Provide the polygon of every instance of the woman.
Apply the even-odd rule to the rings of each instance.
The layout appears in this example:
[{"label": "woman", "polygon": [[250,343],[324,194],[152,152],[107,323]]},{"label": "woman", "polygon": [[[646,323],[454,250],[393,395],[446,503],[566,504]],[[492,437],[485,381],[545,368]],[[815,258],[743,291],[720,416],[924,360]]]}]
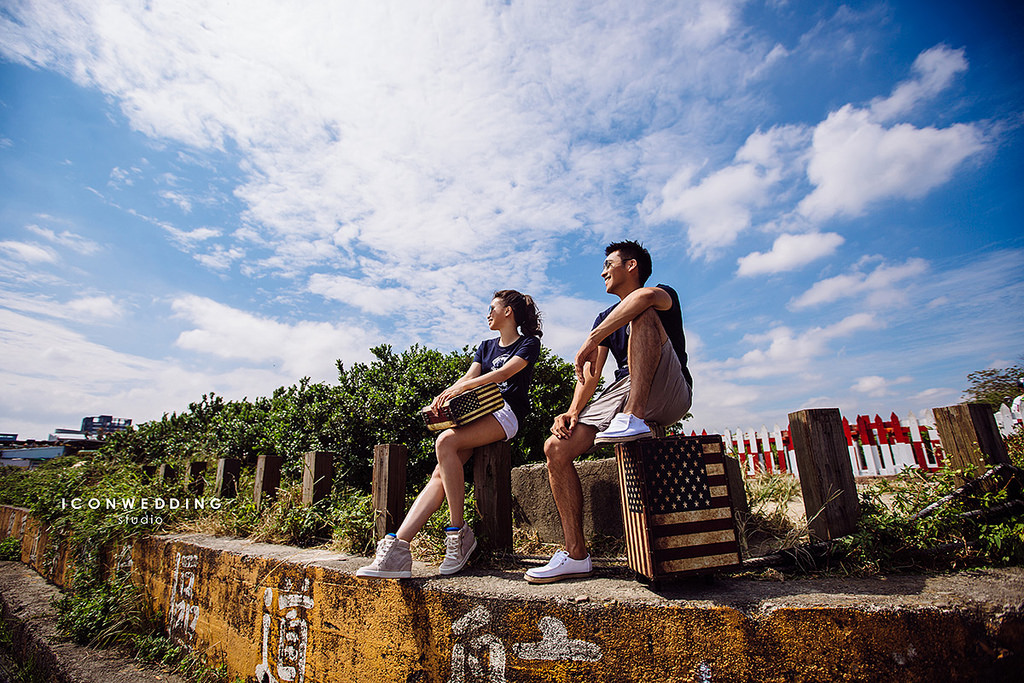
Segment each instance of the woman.
[{"label": "woman", "polygon": [[449,507],[450,525],[446,529],[446,553],[439,570],[442,575],[454,574],[463,568],[477,545],[472,529],[464,521],[464,500],[465,488],[463,468],[474,448],[514,437],[529,408],[528,391],[535,363],[540,353],[540,318],[532,298],[513,290],[502,290],[494,293],[487,318],[489,328],[498,332],[499,337],[481,342],[465,375],[433,400],[431,407],[435,412],[445,401],[466,391],[490,383],[497,384],[504,400],[503,408],[464,425],[443,431],[434,442],[438,463],[428,483],[415,501],[397,532],[385,536],[378,544],[375,558],[371,564],[356,571],[360,577],[411,578],[412,561],[409,543],[446,499]]}]

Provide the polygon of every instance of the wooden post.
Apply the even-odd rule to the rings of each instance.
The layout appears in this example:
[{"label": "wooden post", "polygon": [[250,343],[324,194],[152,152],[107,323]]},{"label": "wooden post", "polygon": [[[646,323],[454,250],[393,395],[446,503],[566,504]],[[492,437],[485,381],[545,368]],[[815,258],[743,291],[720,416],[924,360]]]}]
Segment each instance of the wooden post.
[{"label": "wooden post", "polygon": [[481,516],[479,531],[487,537],[491,548],[495,549],[512,550],[511,456],[511,445],[504,440],[476,448],[473,452],[474,466],[474,487],[477,506]]},{"label": "wooden post", "polygon": [[386,534],[397,530],[405,513],[405,498],[406,470],[408,459],[408,448],[401,444],[378,444],[374,449],[373,479],[372,488],[372,502],[375,516],[374,529],[375,538],[379,540]]},{"label": "wooden post", "polygon": [[799,410],[789,414],[790,432],[800,474],[800,483],[811,537],[816,540],[828,540],[854,532],[859,514],[859,505],[855,482],[839,409],[833,408]]},{"label": "wooden post", "polygon": [[[977,403],[967,403],[947,407],[933,408],[933,413],[946,462],[951,468],[966,471],[968,477],[976,477],[984,473],[988,467],[1010,462],[1004,442],[995,423],[993,411],[987,404]],[[963,483],[962,478],[958,477],[959,483]]]},{"label": "wooden post", "polygon": [[330,494],[333,477],[333,463],[334,453],[315,451],[304,454],[302,501],[302,505],[311,505],[327,498]]},{"label": "wooden post", "polygon": [[215,488],[215,495],[219,498],[235,498],[237,495],[237,486],[240,475],[241,460],[233,458],[218,458]]},{"label": "wooden post", "polygon": [[740,463],[737,458],[726,456],[724,460],[731,503],[734,513],[738,512],[748,516],[749,513],[749,506],[746,494],[743,475]]},{"label": "wooden post", "polygon": [[260,455],[257,461],[254,488],[254,504],[258,511],[265,499],[275,499],[280,482],[281,469],[284,457]]},{"label": "wooden post", "polygon": [[168,464],[162,464],[158,466],[157,472],[157,476],[159,480],[170,483],[176,481],[176,473],[173,467]]},{"label": "wooden post", "polygon": [[191,494],[198,496],[202,496],[205,490],[205,473],[207,468],[207,464],[204,460],[203,462],[193,462],[189,463],[188,474],[188,489]]}]

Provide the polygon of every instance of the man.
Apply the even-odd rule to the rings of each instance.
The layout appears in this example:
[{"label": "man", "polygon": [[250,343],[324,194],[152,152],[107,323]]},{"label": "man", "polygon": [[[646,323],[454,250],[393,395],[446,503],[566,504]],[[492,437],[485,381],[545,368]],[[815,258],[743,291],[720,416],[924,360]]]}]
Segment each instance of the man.
[{"label": "man", "polygon": [[[644,287],[652,269],[651,257],[642,245],[631,240],[608,245],[602,273],[606,291],[621,300],[597,316],[592,330],[574,357],[577,383],[569,409],[555,418],[545,449],[551,488],[561,520],[566,549],[557,552],[545,566],[528,570],[525,577],[530,583],[547,583],[567,578],[587,576],[593,571],[582,528],[582,489],[573,461],[596,444],[631,441],[652,436],[648,424],[669,425],[681,419],[690,409],[692,380],[688,370],[680,306],[676,291],[665,285]],[[615,381],[591,402],[610,351],[616,362]]]}]

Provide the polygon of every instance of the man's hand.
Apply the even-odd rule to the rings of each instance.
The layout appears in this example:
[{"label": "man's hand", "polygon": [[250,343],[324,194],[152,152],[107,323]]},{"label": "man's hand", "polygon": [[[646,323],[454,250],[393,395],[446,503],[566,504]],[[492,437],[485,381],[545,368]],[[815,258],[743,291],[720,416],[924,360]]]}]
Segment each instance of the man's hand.
[{"label": "man's hand", "polygon": [[560,439],[566,439],[570,437],[577,423],[578,419],[577,415],[567,412],[556,416],[550,431],[555,436]]},{"label": "man's hand", "polygon": [[597,358],[598,344],[594,342],[588,337],[576,354],[574,358],[575,375],[578,381],[582,384],[586,379],[584,375],[585,365],[589,362],[592,367],[597,367]]}]

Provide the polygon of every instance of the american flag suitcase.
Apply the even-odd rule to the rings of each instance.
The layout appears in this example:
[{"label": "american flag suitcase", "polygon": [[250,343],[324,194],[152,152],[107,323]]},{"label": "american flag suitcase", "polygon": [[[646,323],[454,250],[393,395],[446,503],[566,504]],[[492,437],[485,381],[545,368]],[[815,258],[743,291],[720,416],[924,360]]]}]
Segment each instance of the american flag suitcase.
[{"label": "american flag suitcase", "polygon": [[489,383],[469,390],[450,399],[442,406],[437,414],[431,412],[429,405],[420,412],[428,431],[438,431],[466,424],[498,410],[505,404],[497,384]]},{"label": "american flag suitcase", "polygon": [[620,444],[615,447],[621,495],[621,506],[627,545],[628,566],[636,572],[651,581],[700,573],[741,565],[740,547],[734,522],[722,438],[717,435],[702,436],[670,436]]}]

